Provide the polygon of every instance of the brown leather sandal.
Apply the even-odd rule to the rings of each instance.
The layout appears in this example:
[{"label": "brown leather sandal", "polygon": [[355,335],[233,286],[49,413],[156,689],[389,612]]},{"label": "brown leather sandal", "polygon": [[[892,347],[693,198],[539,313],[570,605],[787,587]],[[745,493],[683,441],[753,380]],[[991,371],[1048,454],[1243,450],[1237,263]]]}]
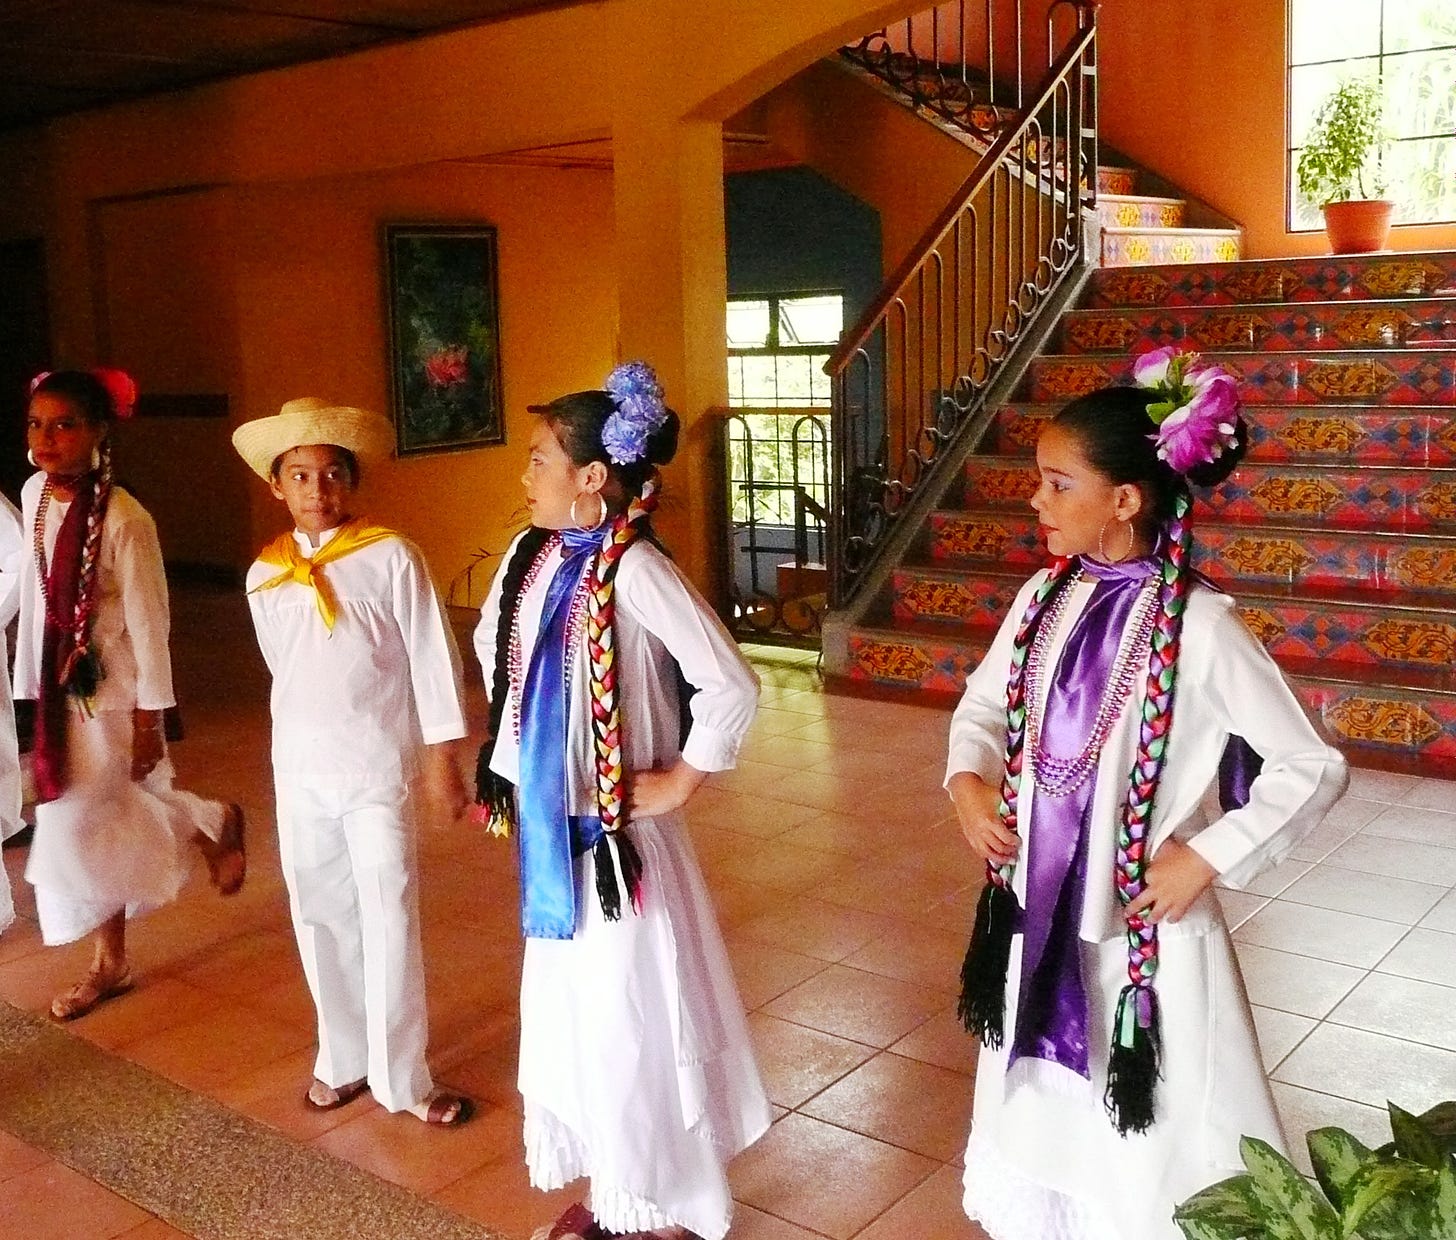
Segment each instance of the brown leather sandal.
[{"label": "brown leather sandal", "polygon": [[450,1091],[441,1091],[430,1098],[424,1120],[428,1125],[447,1127],[465,1124],[474,1114],[474,1103],[469,1097]]},{"label": "brown leather sandal", "polygon": [[531,1240],[604,1240],[610,1235],[598,1226],[590,1210],[580,1201],[567,1208],[554,1224],[537,1229],[532,1235]]},{"label": "brown leather sandal", "polygon": [[[311,1108],[318,1111],[329,1111],[344,1106],[365,1092],[367,1088],[367,1079],[362,1079],[337,1087],[330,1086],[316,1077],[304,1097],[305,1103]],[[332,1095],[332,1099],[321,1102],[314,1099],[314,1086],[320,1087]]]},{"label": "brown leather sandal", "polygon": [[49,1009],[53,1018],[60,1021],[70,1021],[85,1015],[106,1000],[126,993],[133,989],[135,984],[130,968],[128,966],[119,976],[108,981],[103,981],[98,973],[93,971],[67,991],[53,999]]}]

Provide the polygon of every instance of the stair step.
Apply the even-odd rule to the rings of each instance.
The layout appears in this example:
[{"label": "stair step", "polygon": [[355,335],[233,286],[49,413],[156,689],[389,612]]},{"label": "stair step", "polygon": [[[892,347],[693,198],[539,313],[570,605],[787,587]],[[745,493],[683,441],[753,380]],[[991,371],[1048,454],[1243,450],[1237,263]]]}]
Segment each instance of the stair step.
[{"label": "stair step", "polygon": [[1241,252],[1242,233],[1236,229],[1145,227],[1104,227],[1101,231],[1100,267],[1107,268],[1133,266],[1231,262],[1238,260]]},{"label": "stair step", "polygon": [[1185,307],[1079,310],[1068,313],[1062,322],[1061,345],[1065,353],[1136,352],[1171,345],[1191,350],[1274,351],[1368,348],[1456,348],[1456,298],[1431,298],[1396,302],[1390,300],[1304,305],[1281,303],[1234,308]]},{"label": "stair step", "polygon": [[[1209,352],[1204,357],[1227,368],[1239,379],[1241,397],[1250,404],[1345,404],[1362,400],[1389,405],[1456,405],[1456,350],[1387,349],[1264,354]],[[1112,383],[1131,383],[1131,359],[1082,355],[1049,355],[1032,360],[1029,399],[1039,402],[1066,400]]]},{"label": "stair step", "polygon": [[[1456,591],[1456,538],[1451,535],[1318,526],[1292,521],[1254,526],[1207,518],[1198,524],[1198,569],[1236,594],[1253,584],[1307,586],[1355,586],[1373,590],[1398,590],[1432,594],[1432,606],[1449,605],[1440,592]],[[928,522],[928,557],[943,568],[988,558],[1032,570],[1046,561],[1035,514],[1005,509],[982,508],[933,511]]]},{"label": "stair step", "polygon": [[1096,214],[1106,228],[1132,229],[1185,228],[1187,204],[1184,199],[1129,194],[1099,193]]},{"label": "stair step", "polygon": [[1192,269],[1182,266],[1152,267],[1133,272],[1112,270],[1093,271],[1084,302],[1089,307],[1212,305],[1339,300],[1362,300],[1456,294],[1456,252],[1417,252],[1394,254],[1380,254],[1261,260],[1213,264]]},{"label": "stair step", "polygon": [[[1330,742],[1339,746],[1357,762],[1447,778],[1456,772],[1456,695],[1449,688],[1384,682],[1385,671],[1320,661],[1294,664],[1289,670],[1293,689]],[[963,634],[931,633],[862,626],[849,635],[849,679],[886,688],[954,695],[963,689],[966,676],[980,662],[989,641],[989,630],[969,631]],[[1414,680],[1430,679],[1410,671]]]},{"label": "stair step", "polygon": [[[1241,616],[1283,667],[1297,660],[1330,660],[1354,666],[1425,669],[1449,677],[1456,662],[1456,620],[1447,606],[1433,606],[1429,595],[1341,588],[1289,590],[1239,586],[1236,600]],[[930,633],[952,629],[994,630],[1004,618],[1028,573],[988,563],[957,572],[917,565],[903,565],[893,573],[891,614],[896,629]]]},{"label": "stair step", "polygon": [[[1430,466],[1301,464],[1245,461],[1220,487],[1198,492],[1194,520],[1212,519],[1253,524],[1294,519],[1312,527],[1337,526],[1348,529],[1377,528],[1388,531],[1418,531],[1456,534],[1456,468]],[[1008,506],[1020,511],[1030,510],[1027,502],[1039,483],[1034,462],[1023,456],[976,455],[968,459],[964,474],[964,503],[973,508]]]},{"label": "stair step", "polygon": [[1097,172],[1097,186],[1099,198],[1108,195],[1135,195],[1138,174],[1136,169],[1118,166],[1100,165]]},{"label": "stair step", "polygon": [[[1433,406],[1389,409],[1377,406],[1329,405],[1315,408],[1280,406],[1245,406],[1243,412],[1250,433],[1247,461],[1354,462],[1375,465],[1386,464],[1456,466],[1456,409]],[[1031,454],[1043,423],[1061,407],[1057,404],[1014,403],[1003,407],[997,414],[994,436],[987,449],[1003,454]]]}]

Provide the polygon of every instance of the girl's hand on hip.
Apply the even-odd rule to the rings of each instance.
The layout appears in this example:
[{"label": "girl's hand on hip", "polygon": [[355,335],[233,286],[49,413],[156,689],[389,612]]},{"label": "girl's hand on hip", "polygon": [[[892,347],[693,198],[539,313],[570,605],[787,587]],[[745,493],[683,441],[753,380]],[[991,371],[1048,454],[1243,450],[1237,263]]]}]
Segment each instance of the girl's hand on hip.
[{"label": "girl's hand on hip", "polygon": [[1147,866],[1143,892],[1124,909],[1125,919],[1140,916],[1145,922],[1154,923],[1165,921],[1175,923],[1183,917],[1197,900],[1212,884],[1218,872],[1195,850],[1176,838],[1170,837],[1162,843]]},{"label": "girl's hand on hip", "polygon": [[706,773],[699,770],[680,759],[668,770],[642,770],[631,773],[626,796],[626,808],[629,818],[644,818],[653,817],[673,811],[684,805],[706,777]]},{"label": "girl's hand on hip", "polygon": [[162,711],[136,709],[133,713],[133,740],[130,778],[135,782],[143,780],[156,768],[166,754],[162,726]]},{"label": "girl's hand on hip", "polygon": [[990,863],[997,866],[1014,862],[1019,852],[1021,838],[1004,825],[999,814],[1000,788],[991,786],[972,772],[958,772],[949,780],[948,789],[957,813],[962,834],[976,853]]}]

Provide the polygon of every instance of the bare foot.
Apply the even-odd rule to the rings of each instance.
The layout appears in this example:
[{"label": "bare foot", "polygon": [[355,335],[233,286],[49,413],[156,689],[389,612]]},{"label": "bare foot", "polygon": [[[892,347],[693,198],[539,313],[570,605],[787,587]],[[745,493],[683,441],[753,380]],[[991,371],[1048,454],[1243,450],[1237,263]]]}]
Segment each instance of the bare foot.
[{"label": "bare foot", "polygon": [[233,895],[242,888],[246,875],[246,853],[244,833],[244,815],[240,806],[235,803],[227,807],[219,840],[213,841],[203,836],[201,846],[213,886],[223,895]]},{"label": "bare foot", "polygon": [[94,966],[87,976],[65,992],[53,999],[49,1009],[53,1018],[62,1021],[73,1020],[89,1012],[102,1002],[130,991],[135,985],[128,965],[123,961],[118,968],[108,969]]}]

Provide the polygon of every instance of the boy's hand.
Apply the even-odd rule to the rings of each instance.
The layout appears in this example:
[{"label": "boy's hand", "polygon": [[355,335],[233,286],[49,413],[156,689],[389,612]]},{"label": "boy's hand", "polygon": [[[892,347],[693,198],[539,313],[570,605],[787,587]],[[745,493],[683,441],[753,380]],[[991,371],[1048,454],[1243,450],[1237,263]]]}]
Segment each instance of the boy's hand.
[{"label": "boy's hand", "polygon": [[133,741],[130,777],[135,783],[145,779],[161,761],[165,754],[161,711],[135,709],[133,713]]},{"label": "boy's hand", "polygon": [[1144,889],[1138,897],[1127,905],[1123,915],[1129,919],[1140,915],[1146,923],[1177,922],[1212,884],[1218,872],[1195,850],[1176,838],[1170,837],[1161,844],[1146,868]]},{"label": "boy's hand", "polygon": [[999,814],[1000,788],[991,786],[972,772],[958,772],[949,781],[948,790],[954,804],[962,833],[975,852],[990,863],[997,866],[1015,861],[1020,847],[1020,836],[1004,827]]},{"label": "boy's hand", "polygon": [[653,817],[670,812],[683,806],[706,777],[706,773],[698,770],[680,759],[668,770],[645,770],[633,772],[628,783],[626,799],[626,810],[629,818],[642,818]]},{"label": "boy's hand", "polygon": [[443,742],[425,747],[423,759],[424,790],[430,811],[430,818],[438,825],[451,825],[463,816],[470,804],[470,799],[455,756],[456,746],[454,742]]}]

